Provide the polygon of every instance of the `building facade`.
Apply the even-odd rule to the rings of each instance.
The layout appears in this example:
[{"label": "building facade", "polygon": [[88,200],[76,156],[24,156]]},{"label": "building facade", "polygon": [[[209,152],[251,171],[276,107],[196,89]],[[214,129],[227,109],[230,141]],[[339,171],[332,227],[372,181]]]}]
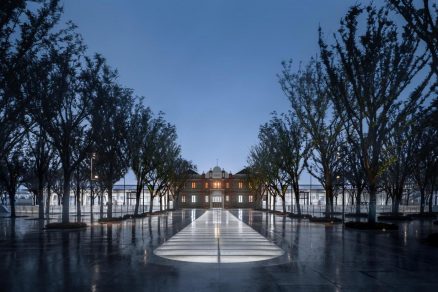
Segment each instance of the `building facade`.
[{"label": "building facade", "polygon": [[200,174],[193,172],[190,178],[186,183],[184,188],[179,197],[179,206],[183,208],[256,208],[256,196],[249,190],[247,180],[247,174],[245,169],[233,175],[217,166],[206,173]]}]

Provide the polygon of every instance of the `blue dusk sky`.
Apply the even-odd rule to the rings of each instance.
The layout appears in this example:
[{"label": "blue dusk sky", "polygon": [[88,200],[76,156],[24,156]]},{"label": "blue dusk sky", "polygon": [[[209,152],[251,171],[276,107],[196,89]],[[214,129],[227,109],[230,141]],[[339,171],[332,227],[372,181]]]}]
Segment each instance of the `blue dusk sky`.
[{"label": "blue dusk sky", "polygon": [[[136,94],[145,97],[145,103],[155,112],[164,111],[167,120],[176,125],[183,156],[196,164],[200,173],[214,167],[218,158],[220,166],[234,173],[245,167],[250,147],[256,144],[259,126],[270,119],[271,111],[284,112],[289,109],[289,101],[281,91],[277,76],[281,69],[281,61],[292,58],[297,67],[300,61],[305,62],[318,53],[318,25],[322,26],[327,39],[338,29],[340,19],[356,1],[342,0],[311,0],[307,1],[285,0],[266,1],[246,0],[158,0],[154,1],[136,0],[65,0],[63,21],[71,20],[76,24],[88,47],[89,54],[96,52],[103,54],[110,65],[118,70],[121,84],[135,90]],[[307,174],[302,177],[302,183],[309,183],[309,178]],[[134,179],[131,173],[127,178],[127,183],[133,183]]]}]

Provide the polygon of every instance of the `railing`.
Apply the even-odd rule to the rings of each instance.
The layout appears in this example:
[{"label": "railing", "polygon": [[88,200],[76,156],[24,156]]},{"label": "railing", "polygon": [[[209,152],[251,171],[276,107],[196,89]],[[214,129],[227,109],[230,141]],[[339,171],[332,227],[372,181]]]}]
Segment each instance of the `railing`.
[{"label": "railing", "polygon": [[[126,214],[133,214],[136,206],[128,205],[115,205],[111,207],[113,216],[122,216]],[[16,206],[16,213],[18,214],[33,215],[37,215],[39,211],[37,206]],[[62,213],[62,206],[56,205],[50,205],[49,215],[58,215]],[[81,206],[81,214],[84,215],[90,214],[90,206]],[[139,205],[139,213],[148,212],[149,210],[149,205]],[[77,212],[76,206],[70,204],[69,213],[74,216]],[[94,205],[92,210],[93,214],[100,214],[100,205]],[[160,207],[154,204],[153,211],[158,211]],[[107,212],[107,207],[106,204],[103,208],[104,216]]]},{"label": "railing", "polygon": [[[325,205],[300,205],[301,211],[302,214],[306,214],[318,217],[321,217],[325,215]],[[407,214],[420,213],[420,205],[399,205],[399,212],[402,213]],[[387,213],[392,212],[392,205],[378,205],[376,209],[377,213]],[[356,213],[356,205],[345,205],[345,214],[352,213]],[[297,213],[297,205],[286,205],[287,212]],[[337,214],[342,214],[342,205],[333,205],[333,211]],[[368,213],[369,208],[366,204],[360,207],[360,213]],[[282,211],[282,205],[276,204],[276,211]],[[433,206],[433,212],[438,212],[438,206]],[[425,212],[428,212],[428,206],[425,207]]]}]

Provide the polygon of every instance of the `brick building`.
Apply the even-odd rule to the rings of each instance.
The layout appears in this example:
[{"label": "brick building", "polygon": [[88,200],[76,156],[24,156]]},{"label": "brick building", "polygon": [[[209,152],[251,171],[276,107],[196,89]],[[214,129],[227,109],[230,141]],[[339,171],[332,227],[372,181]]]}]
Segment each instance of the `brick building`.
[{"label": "brick building", "polygon": [[245,169],[233,175],[217,166],[207,173],[199,174],[194,171],[190,178],[186,183],[184,190],[181,193],[179,198],[181,208],[254,208],[256,200],[255,195],[248,189],[247,182],[247,174]]}]

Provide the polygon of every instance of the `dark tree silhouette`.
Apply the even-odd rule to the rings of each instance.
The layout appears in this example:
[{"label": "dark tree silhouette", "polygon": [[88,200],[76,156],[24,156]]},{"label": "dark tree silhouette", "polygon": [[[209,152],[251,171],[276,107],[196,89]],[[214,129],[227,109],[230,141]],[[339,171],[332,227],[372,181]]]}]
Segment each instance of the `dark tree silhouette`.
[{"label": "dark tree silhouette", "polygon": [[97,131],[93,131],[93,143],[97,158],[93,166],[93,171],[99,176],[98,180],[102,182],[108,195],[107,215],[108,219],[112,217],[112,192],[114,184],[122,178],[126,174],[129,164],[128,142],[129,118],[133,105],[132,90],[124,88],[117,84],[117,72],[113,71],[106,65],[104,65],[101,81],[98,86],[97,94],[91,114],[92,126]]},{"label": "dark tree silhouette", "polygon": [[174,204],[174,209],[179,209],[179,201],[181,192],[185,187],[186,182],[188,181],[196,169],[196,166],[191,162],[180,157],[175,160],[171,174],[170,181],[170,190]]},{"label": "dark tree silhouette", "polygon": [[22,182],[25,170],[24,163],[24,157],[21,148],[21,143],[19,143],[10,151],[9,155],[0,159],[0,182],[8,194],[10,206],[11,217],[16,217],[15,202],[16,193],[18,188]]},{"label": "dark tree silhouette", "polygon": [[424,42],[432,57],[431,69],[438,77],[438,7],[436,2],[430,3],[430,0],[423,0],[421,5],[417,6],[416,1],[410,0],[387,0],[389,7],[399,13],[406,21],[410,30],[414,31],[420,39]]},{"label": "dark tree silhouette", "polygon": [[[387,163],[383,158],[383,145],[390,136],[395,127],[415,111],[425,98],[422,92],[428,86],[432,73],[427,74],[419,83],[418,87],[410,93],[408,98],[402,99],[413,79],[427,64],[428,60],[427,56],[423,54],[417,56],[418,40],[413,32],[408,29],[404,30],[401,37],[393,22],[387,17],[388,11],[384,8],[378,10],[372,6],[365,7],[353,6],[341,22],[341,26],[336,37],[335,45],[330,48],[325,42],[320,32],[320,45],[322,58],[326,69],[329,81],[328,89],[338,115],[342,120],[344,126],[348,126],[351,131],[346,130],[347,135],[354,134],[348,139],[360,155],[361,165],[365,174],[367,187],[370,197],[368,222],[376,222],[376,198],[381,176]],[[366,29],[362,34],[358,28],[358,18],[364,14],[366,18]]]},{"label": "dark tree silhouette", "polygon": [[284,92],[289,99],[291,103],[293,111],[296,115],[304,131],[307,133],[311,148],[310,153],[311,162],[307,164],[307,168],[310,174],[316,178],[324,188],[326,193],[326,216],[332,216],[334,191],[336,186],[336,175],[339,163],[338,155],[340,144],[342,125],[339,118],[333,113],[330,92],[326,86],[326,77],[323,72],[320,63],[313,59],[304,69],[300,69],[297,73],[292,73],[291,68],[292,62],[287,63],[283,62],[283,70],[280,76],[280,83]]}]

